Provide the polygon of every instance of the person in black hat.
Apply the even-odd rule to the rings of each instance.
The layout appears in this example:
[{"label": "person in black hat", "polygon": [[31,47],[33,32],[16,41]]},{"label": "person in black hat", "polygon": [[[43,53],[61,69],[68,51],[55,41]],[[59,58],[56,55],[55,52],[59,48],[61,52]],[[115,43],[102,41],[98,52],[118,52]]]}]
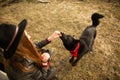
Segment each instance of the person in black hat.
[{"label": "person in black hat", "polygon": [[[19,26],[16,26],[12,24],[0,24],[0,47],[4,50],[3,53],[5,60],[5,71],[7,74],[10,80],[46,80],[46,79],[48,80],[49,75],[45,75],[44,77],[42,69],[43,63],[42,65],[42,60],[46,60],[46,61],[50,58],[48,54],[47,55],[45,51],[45,54],[43,56],[44,59],[41,58],[42,54],[42,51],[38,52],[38,50],[34,44],[29,38],[24,31],[26,26],[27,22],[26,20],[22,20],[18,25]],[[37,44],[37,47],[41,48],[46,45],[50,43],[50,42],[56,38],[60,37],[60,35],[61,35],[59,31],[55,31],[53,34],[46,39],[42,41]]]},{"label": "person in black hat", "polygon": [[1,44],[0,42],[0,47],[4,49],[4,57],[7,59],[11,58],[14,54],[18,45],[22,35],[26,26],[27,22],[25,19],[21,21],[18,25],[18,27],[16,27],[16,26],[12,24],[8,24],[4,23],[0,24],[0,40]]}]

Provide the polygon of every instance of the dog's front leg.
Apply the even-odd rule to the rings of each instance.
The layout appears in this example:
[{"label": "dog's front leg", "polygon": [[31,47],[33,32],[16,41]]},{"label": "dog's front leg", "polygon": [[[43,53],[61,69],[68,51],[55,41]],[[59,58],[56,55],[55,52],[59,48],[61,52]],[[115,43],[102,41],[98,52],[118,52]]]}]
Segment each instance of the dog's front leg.
[{"label": "dog's front leg", "polygon": [[73,55],[69,61],[71,64],[74,60],[74,58]]},{"label": "dog's front leg", "polygon": [[84,55],[80,55],[72,62],[72,66],[76,66],[78,62],[82,57]]},{"label": "dog's front leg", "polygon": [[72,66],[76,66],[78,61],[87,53],[87,50],[83,51],[80,55],[79,53],[77,58],[73,63],[72,61]]},{"label": "dog's front leg", "polygon": [[78,61],[80,60],[80,58],[76,58],[78,59],[74,59],[76,60],[72,62],[72,66],[76,66]]}]

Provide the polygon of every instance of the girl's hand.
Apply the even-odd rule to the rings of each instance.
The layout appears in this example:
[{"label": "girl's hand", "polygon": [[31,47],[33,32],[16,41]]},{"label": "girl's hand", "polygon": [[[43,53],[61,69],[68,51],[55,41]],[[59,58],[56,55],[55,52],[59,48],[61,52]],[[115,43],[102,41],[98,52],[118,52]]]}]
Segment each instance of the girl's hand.
[{"label": "girl's hand", "polygon": [[50,54],[45,52],[45,53],[42,54],[41,57],[42,62],[47,62],[50,58]]},{"label": "girl's hand", "polygon": [[55,31],[52,35],[47,38],[48,41],[51,41],[61,36],[61,33],[59,31]]}]

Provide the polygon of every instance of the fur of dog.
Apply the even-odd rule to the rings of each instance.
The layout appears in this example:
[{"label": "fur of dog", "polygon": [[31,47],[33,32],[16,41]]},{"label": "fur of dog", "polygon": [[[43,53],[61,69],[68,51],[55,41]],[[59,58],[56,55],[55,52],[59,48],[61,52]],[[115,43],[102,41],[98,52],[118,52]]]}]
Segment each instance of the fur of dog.
[{"label": "fur of dog", "polygon": [[[76,39],[70,35],[64,34],[62,31],[61,34],[62,36],[60,38],[62,41],[65,48],[70,51],[71,54],[73,55],[69,61],[73,67],[74,66],[75,66],[80,59],[89,51],[92,51],[92,47],[94,43],[94,41],[96,37],[97,31],[96,33],[96,28],[99,24],[100,23],[99,19],[105,17],[103,15],[98,13],[94,13],[94,15],[93,13],[91,17],[92,21],[92,25],[88,26],[83,32],[80,38],[78,39]],[[76,56],[76,60],[75,58]]]}]

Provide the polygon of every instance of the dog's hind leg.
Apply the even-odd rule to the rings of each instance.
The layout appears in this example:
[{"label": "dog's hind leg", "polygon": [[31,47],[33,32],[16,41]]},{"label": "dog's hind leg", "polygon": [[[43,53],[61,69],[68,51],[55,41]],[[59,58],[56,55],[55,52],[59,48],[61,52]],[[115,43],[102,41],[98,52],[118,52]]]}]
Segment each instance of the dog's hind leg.
[{"label": "dog's hind leg", "polygon": [[93,47],[94,41],[96,37],[96,31],[91,42],[89,47],[89,51],[93,51]]},{"label": "dog's hind leg", "polygon": [[94,40],[93,39],[89,46],[89,51],[92,51],[93,49]]}]

